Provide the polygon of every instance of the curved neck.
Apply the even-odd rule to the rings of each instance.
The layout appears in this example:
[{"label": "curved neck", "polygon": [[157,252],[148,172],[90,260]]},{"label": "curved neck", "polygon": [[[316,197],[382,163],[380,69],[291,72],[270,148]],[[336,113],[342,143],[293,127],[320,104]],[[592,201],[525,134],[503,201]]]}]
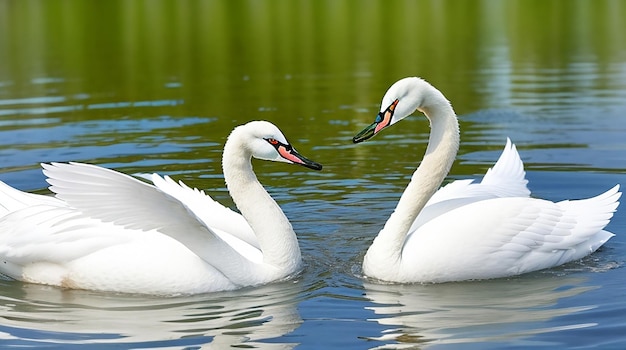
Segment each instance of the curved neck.
[{"label": "curved neck", "polygon": [[436,192],[447,175],[455,159],[459,145],[459,130],[458,121],[450,104],[441,96],[442,100],[427,107],[422,107],[421,111],[425,113],[430,121],[431,131],[428,145],[423,160],[412,176],[411,180],[402,195],[394,211],[370,248],[377,250],[385,255],[387,259],[400,260],[404,243],[410,228],[418,215],[432,196]]},{"label": "curved neck", "polygon": [[222,165],[226,184],[230,194],[238,209],[254,231],[258,239],[264,262],[281,269],[291,269],[295,270],[300,263],[301,255],[296,236],[290,223],[278,205],[265,190],[259,182],[252,168],[250,151],[237,139],[229,138],[224,148]]}]

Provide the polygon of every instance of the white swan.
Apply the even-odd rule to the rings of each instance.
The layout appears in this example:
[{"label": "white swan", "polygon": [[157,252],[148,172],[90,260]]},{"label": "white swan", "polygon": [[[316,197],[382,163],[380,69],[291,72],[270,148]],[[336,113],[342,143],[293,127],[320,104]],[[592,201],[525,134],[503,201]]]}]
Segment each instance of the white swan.
[{"label": "white swan", "polygon": [[428,117],[431,127],[429,142],[424,157],[400,199],[396,208],[366,253],[363,263],[363,271],[366,276],[393,282],[440,282],[505,277],[552,267],[581,258],[593,252],[614,235],[604,229],[619,204],[619,185],[596,197],[580,200],[553,202],[529,197],[522,163],[514,147],[508,140],[504,153],[479,185],[467,180],[456,181],[436,191],[450,170],[459,146],[459,130],[457,118],[450,104],[439,90],[420,78],[412,77],[400,80],[392,85],[383,97],[380,111],[375,122],[354,137],[355,143],[367,140],[388,126],[392,125],[418,110]]},{"label": "white swan", "polygon": [[0,273],[18,280],[69,288],[166,295],[203,293],[261,284],[284,278],[298,271],[301,263],[300,249],[291,225],[279,207],[258,181],[252,169],[251,158],[299,164],[319,171],[322,166],[299,155],[275,125],[264,121],[254,121],[235,128],[228,138],[223,151],[223,170],[228,189],[241,215],[219,204],[200,191],[155,174],[151,175],[152,185],[115,171],[92,165],[76,163],[62,164],[42,164],[55,197],[24,193],[0,182]]}]

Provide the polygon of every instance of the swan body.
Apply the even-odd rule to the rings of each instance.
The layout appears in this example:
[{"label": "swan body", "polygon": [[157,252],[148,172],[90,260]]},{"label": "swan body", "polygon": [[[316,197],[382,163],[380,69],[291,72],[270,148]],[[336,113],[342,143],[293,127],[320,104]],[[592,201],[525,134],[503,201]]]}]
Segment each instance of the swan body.
[{"label": "swan body", "polygon": [[415,282],[442,282],[505,277],[553,267],[581,258],[595,251],[614,235],[604,229],[619,204],[619,185],[595,197],[581,200],[554,202],[530,197],[522,161],[513,144],[508,140],[502,155],[479,184],[469,180],[457,180],[437,190],[450,170],[459,146],[459,127],[455,113],[443,94],[423,79],[412,77],[395,82],[385,94],[376,121],[354,137],[355,144],[366,140],[418,110],[430,120],[431,132],[424,158],[412,176],[394,211],[367,251],[363,263],[363,271],[366,276],[381,280],[404,283]]},{"label": "swan body", "polygon": [[135,293],[172,295],[211,292],[261,284],[288,277],[300,269],[301,257],[296,236],[288,220],[279,207],[259,183],[252,169],[251,158],[286,162],[320,170],[320,165],[305,158],[296,152],[276,126],[266,121],[254,121],[233,129],[224,147],[223,158],[224,177],[230,193],[242,214],[226,208],[201,191],[156,174],[147,176],[151,184],[121,173],[93,165],[77,163],[62,164],[58,163],[42,164],[54,197],[21,192],[0,181],[0,273],[18,280],[70,288]]}]

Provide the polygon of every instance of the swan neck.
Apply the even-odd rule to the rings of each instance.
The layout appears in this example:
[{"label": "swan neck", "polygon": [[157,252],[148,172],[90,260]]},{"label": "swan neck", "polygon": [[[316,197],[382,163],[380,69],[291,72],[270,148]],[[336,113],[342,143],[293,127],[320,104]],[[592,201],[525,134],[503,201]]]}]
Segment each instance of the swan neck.
[{"label": "swan neck", "polygon": [[413,174],[410,182],[403,193],[394,211],[374,242],[371,249],[380,249],[388,259],[401,259],[402,249],[408,233],[416,218],[428,201],[438,189],[447,175],[455,159],[459,145],[459,130],[458,121],[454,112],[448,101],[441,94],[441,98],[434,103],[419,109],[429,118],[431,129],[429,141],[425,154],[421,163]]},{"label": "swan neck", "polygon": [[291,271],[297,269],[301,259],[297,238],[290,223],[278,205],[271,197],[259,182],[253,170],[251,162],[252,154],[242,141],[231,135],[224,148],[222,165],[226,184],[230,195],[241,213],[256,234],[263,256],[263,262],[281,269],[287,269]]}]

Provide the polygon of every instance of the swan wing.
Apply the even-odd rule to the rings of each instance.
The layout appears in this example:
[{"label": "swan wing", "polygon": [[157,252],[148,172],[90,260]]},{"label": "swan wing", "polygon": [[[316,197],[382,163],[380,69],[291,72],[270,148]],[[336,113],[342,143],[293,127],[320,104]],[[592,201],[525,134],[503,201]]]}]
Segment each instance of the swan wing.
[{"label": "swan wing", "polygon": [[525,177],[524,165],[514,144],[507,138],[506,144],[499,158],[493,167],[488,169],[485,175],[480,183],[475,183],[474,180],[457,180],[450,183],[440,189],[432,196],[427,205],[447,200],[465,197],[492,198],[505,197],[527,197],[531,194],[527,186],[528,181]]},{"label": "swan wing", "polygon": [[514,275],[556,266],[589,255],[614,235],[604,230],[619,203],[619,185],[606,192],[593,198],[554,203],[546,200],[520,197],[490,199],[459,207],[426,223],[408,236],[402,253],[404,269],[411,280],[440,282],[456,280],[493,278]]},{"label": "swan wing", "polygon": [[0,257],[3,263],[0,267],[1,273],[17,279],[22,279],[23,267],[43,262],[50,264],[63,264],[105,248],[128,241],[128,235],[119,235],[119,230],[115,230],[112,224],[108,224],[84,216],[78,211],[69,207],[62,201],[54,197],[28,193],[20,191],[0,181]]},{"label": "swan wing", "polygon": [[59,285],[66,271],[66,267],[73,261],[105,249],[128,242],[132,237],[128,232],[119,226],[86,217],[77,210],[58,203],[32,205],[10,212],[0,218],[0,258],[2,262],[0,269],[0,274],[19,280],[26,280],[49,284]]},{"label": "swan wing", "polygon": [[157,174],[151,174],[148,177],[159,190],[175,198],[181,202],[203,223],[217,233],[224,239],[228,240],[227,235],[231,235],[260,250],[257,238],[249,224],[242,215],[226,207],[214,200],[202,190],[189,187],[181,181],[176,182],[168,176],[161,176]]},{"label": "swan wing", "polygon": [[62,202],[55,197],[29,193],[18,190],[1,181],[0,182],[0,218],[14,211],[28,207],[41,204],[62,205]]},{"label": "swan wing", "polygon": [[262,261],[262,253],[257,248],[234,236],[230,236],[225,239],[219,237],[226,235],[223,231],[206,226],[190,207],[197,208],[196,203],[186,203],[160,190],[156,187],[127,175],[108,169],[89,164],[75,163],[42,164],[49,184],[56,197],[90,217],[122,226],[128,229],[145,231],[154,230],[166,234],[182,243],[212,265],[219,266],[242,257],[253,262]]},{"label": "swan wing", "polygon": [[72,288],[114,291],[129,293],[166,294],[192,293],[232,289],[237,286],[221,273],[202,261],[196,254],[165,235],[152,231],[130,230],[124,227],[89,217],[59,201],[61,205],[37,204],[14,211],[0,218],[0,274],[18,280]]},{"label": "swan wing", "polygon": [[64,263],[113,245],[129,241],[131,237],[119,234],[120,230],[114,230],[112,224],[86,217],[76,210],[66,206],[43,204],[37,204],[10,213],[0,218],[0,256],[13,262],[24,265],[40,261],[46,261],[56,263]]},{"label": "swan wing", "polygon": [[508,138],[503,151],[495,165],[487,170],[486,174],[479,184],[470,179],[456,180],[439,189],[431,198],[415,220],[409,232],[413,232],[420,226],[438,216],[446,213],[456,208],[487,199],[507,197],[530,197],[530,192],[527,186],[528,181],[525,177],[524,165],[514,144]]},{"label": "swan wing", "polygon": [[528,180],[525,177],[524,165],[514,144],[508,137],[502,153],[496,163],[492,168],[488,169],[480,184],[491,189],[491,192],[495,194],[499,197],[526,197],[530,196],[530,191],[527,187]]}]

